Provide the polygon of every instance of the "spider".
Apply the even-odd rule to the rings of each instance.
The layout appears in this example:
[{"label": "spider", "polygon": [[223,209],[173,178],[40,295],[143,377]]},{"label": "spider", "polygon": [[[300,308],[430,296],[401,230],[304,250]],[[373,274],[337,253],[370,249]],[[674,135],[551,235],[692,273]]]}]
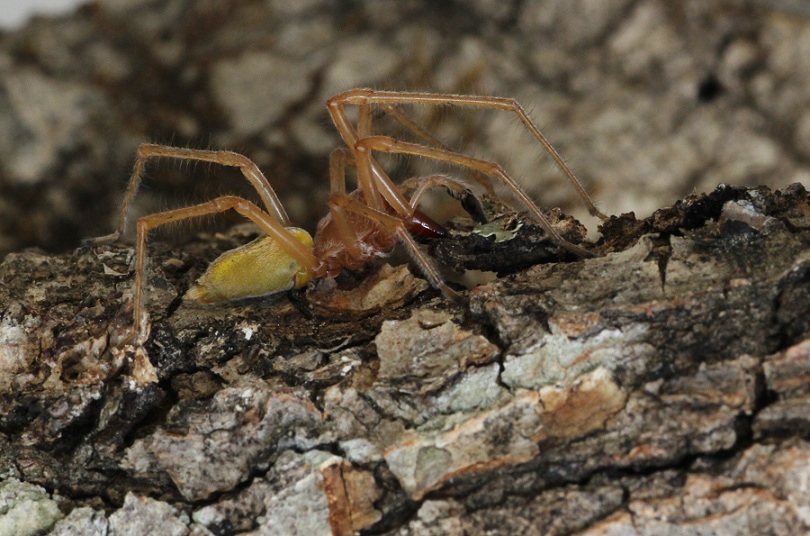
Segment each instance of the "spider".
[{"label": "spider", "polygon": [[[265,234],[252,242],[223,254],[212,263],[183,299],[209,303],[271,294],[305,286],[312,278],[333,278],[343,269],[353,270],[378,257],[386,255],[398,241],[405,246],[429,282],[449,298],[458,299],[459,295],[445,283],[436,267],[418,246],[414,237],[440,237],[447,233],[443,227],[418,210],[421,197],[431,188],[442,187],[459,199],[469,199],[472,194],[464,184],[447,176],[437,175],[409,179],[397,186],[372,156],[374,151],[420,156],[457,165],[494,177],[506,186],[544,229],[554,243],[580,257],[592,256],[590,252],[565,240],[553,227],[518,184],[498,164],[449,150],[401,112],[398,106],[406,104],[447,105],[496,109],[514,113],[555,162],[583,200],[592,215],[606,220],[560,156],[513,98],[353,89],[334,96],[327,101],[327,110],[347,147],[333,150],[330,156],[330,195],[327,203],[329,212],[319,223],[314,238],[305,230],[292,226],[287,214],[269,182],[254,162],[242,155],[228,151],[201,150],[143,143],[139,148],[122,205],[118,226],[112,234],[88,240],[93,245],[115,242],[125,231],[130,206],[141,182],[145,162],[155,157],[214,163],[238,168],[259,194],[265,210],[241,197],[225,195],[207,202],[141,217],[137,223],[136,258],[133,315],[133,332],[141,343],[147,336],[144,291],[146,272],[146,239],[149,231],[166,223],[234,210],[256,224]],[[372,110],[382,110],[427,142],[430,146],[372,134]],[[347,193],[345,171],[347,165],[356,166],[358,189]],[[353,125],[345,111],[348,106],[357,106],[357,124]],[[409,198],[405,192],[415,190]]]}]

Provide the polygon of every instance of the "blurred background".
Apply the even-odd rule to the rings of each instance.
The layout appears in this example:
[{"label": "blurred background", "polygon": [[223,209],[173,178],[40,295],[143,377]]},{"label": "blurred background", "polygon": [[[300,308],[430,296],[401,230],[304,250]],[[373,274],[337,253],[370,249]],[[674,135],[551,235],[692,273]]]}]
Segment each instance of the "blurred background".
[{"label": "blurred background", "polygon": [[[100,0],[73,7],[49,3],[58,12],[4,22],[0,38],[0,255],[33,246],[56,252],[78,247],[80,240],[112,231],[137,147],[144,142],[236,150],[255,160],[276,187],[294,222],[311,230],[326,211],[329,151],[342,144],[324,109],[325,99],[352,86],[511,96],[523,105],[576,173],[604,213],[647,215],[689,193],[708,191],[720,183],[782,187],[794,182],[810,183],[810,4],[801,0],[614,0],[474,0],[437,2],[426,0]],[[419,107],[406,111],[453,149],[499,162],[545,206],[558,206],[581,217],[585,212],[576,195],[516,119],[507,113]],[[238,173],[210,166],[159,162],[148,164],[148,180],[137,202],[140,214],[205,200],[226,192],[253,196]],[[464,176],[464,171],[430,162],[395,157],[384,164],[397,180],[439,170]],[[375,132],[408,138],[392,121],[375,118]],[[34,2],[0,2],[6,16]]]},{"label": "blurred background", "polygon": [[27,23],[29,19],[39,15],[58,15],[65,14],[72,10],[81,4],[83,0],[0,0],[0,28],[8,30],[17,28]]}]

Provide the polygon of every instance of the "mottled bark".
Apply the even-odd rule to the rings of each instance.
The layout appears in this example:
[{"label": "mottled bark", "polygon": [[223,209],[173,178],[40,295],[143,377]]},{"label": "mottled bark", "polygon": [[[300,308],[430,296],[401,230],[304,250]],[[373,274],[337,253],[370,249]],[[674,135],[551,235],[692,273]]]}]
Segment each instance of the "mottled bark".
[{"label": "mottled bark", "polygon": [[[37,522],[59,534],[91,533],[93,527],[152,534],[309,533],[574,533],[682,534],[684,530],[794,534],[808,531],[806,481],[810,473],[809,415],[810,355],[810,195],[799,184],[778,192],[722,186],[707,196],[692,196],[641,221],[628,214],[606,222],[592,259],[540,264],[508,274],[468,291],[469,306],[453,305],[402,266],[328,283],[274,298],[207,307],[184,305],[179,298],[216,253],[252,236],[244,227],[226,235],[203,235],[177,250],[154,244],[148,286],[152,336],[142,348],[123,342],[130,327],[132,249],[116,244],[55,256],[32,252],[9,255],[1,266],[0,366],[2,370],[0,473],[5,479],[0,492],[10,505],[0,523]],[[490,249],[524,251],[528,242],[542,248],[542,233],[522,218],[505,217],[494,221],[526,233],[503,232],[489,239]],[[454,236],[429,245],[449,263],[482,228],[459,221]]]}]

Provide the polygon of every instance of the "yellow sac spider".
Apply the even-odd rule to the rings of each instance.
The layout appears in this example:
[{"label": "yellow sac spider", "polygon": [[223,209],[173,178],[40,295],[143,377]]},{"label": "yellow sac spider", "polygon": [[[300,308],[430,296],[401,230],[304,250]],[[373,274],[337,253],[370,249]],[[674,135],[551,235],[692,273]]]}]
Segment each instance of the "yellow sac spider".
[{"label": "yellow sac spider", "polygon": [[[590,252],[563,239],[519,185],[496,163],[448,150],[401,112],[398,106],[406,104],[452,105],[496,109],[514,113],[550,156],[575,188],[592,215],[605,219],[563,160],[516,101],[510,98],[353,89],[339,94],[327,100],[327,110],[347,147],[334,150],[330,157],[330,180],[329,213],[320,221],[314,238],[306,231],[293,226],[272,187],[257,166],[245,156],[228,151],[200,150],[143,143],[139,148],[123,203],[118,227],[113,234],[90,240],[91,244],[109,243],[118,240],[125,230],[129,208],[140,184],[145,161],[156,157],[209,162],[238,168],[257,191],[266,210],[241,197],[224,196],[192,206],[144,216],[138,220],[133,329],[141,343],[145,335],[144,289],[147,235],[150,230],[166,223],[222,212],[233,209],[258,225],[266,235],[220,256],[186,294],[185,299],[208,303],[271,294],[305,286],[313,277],[324,278],[334,277],[343,269],[355,269],[388,252],[398,241],[405,245],[427,279],[448,298],[458,298],[457,293],[446,285],[435,266],[418,246],[413,235],[440,238],[446,231],[417,208],[424,193],[433,187],[442,187],[460,197],[472,194],[460,182],[442,175],[414,178],[396,185],[372,156],[373,151],[414,155],[462,166],[493,177],[506,186],[559,246],[581,257],[590,256]],[[406,142],[372,134],[372,110],[381,109],[432,146]],[[358,190],[346,192],[345,167],[351,164],[357,168]],[[357,106],[357,125],[352,124],[346,113],[346,106]],[[414,189],[410,198],[404,194]]]}]

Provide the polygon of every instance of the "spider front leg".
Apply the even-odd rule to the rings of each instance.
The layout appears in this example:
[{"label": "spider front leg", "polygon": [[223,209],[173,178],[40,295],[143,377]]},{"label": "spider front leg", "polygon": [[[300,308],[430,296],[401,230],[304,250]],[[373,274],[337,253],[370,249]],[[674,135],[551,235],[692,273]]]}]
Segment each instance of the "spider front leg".
[{"label": "spider front leg", "polygon": [[506,172],[499,164],[458,153],[441,149],[427,147],[417,144],[399,141],[385,136],[370,136],[357,141],[356,150],[360,152],[376,150],[385,152],[420,156],[475,169],[498,178],[504,185],[508,187],[524,206],[544,228],[554,243],[579,257],[594,257],[593,253],[567,241],[561,236],[523,190]]},{"label": "spider front leg", "polygon": [[[446,105],[495,109],[513,113],[549,155],[580,196],[591,214],[605,221],[608,217],[596,207],[590,197],[559,154],[536,126],[518,102],[510,98],[434,93],[383,91],[364,88],[358,88],[341,93],[328,100],[327,105],[331,117],[347,146],[354,149],[357,141],[371,133],[364,133],[352,126],[344,110],[347,105],[357,105],[360,113],[371,105],[383,107],[404,104]],[[439,152],[450,152],[445,149],[438,147]]]},{"label": "spider front leg", "polygon": [[318,267],[318,262],[312,252],[312,239],[306,231],[292,227],[287,227],[245,199],[234,196],[222,196],[206,203],[150,215],[140,218],[137,225],[135,288],[133,311],[133,329],[139,343],[144,342],[147,336],[144,301],[144,288],[146,277],[147,235],[150,230],[167,223],[218,213],[233,209],[259,226],[267,235],[239,248],[225,253],[213,262],[195,286],[186,294],[186,298],[206,303],[270,294],[304,286]]}]

